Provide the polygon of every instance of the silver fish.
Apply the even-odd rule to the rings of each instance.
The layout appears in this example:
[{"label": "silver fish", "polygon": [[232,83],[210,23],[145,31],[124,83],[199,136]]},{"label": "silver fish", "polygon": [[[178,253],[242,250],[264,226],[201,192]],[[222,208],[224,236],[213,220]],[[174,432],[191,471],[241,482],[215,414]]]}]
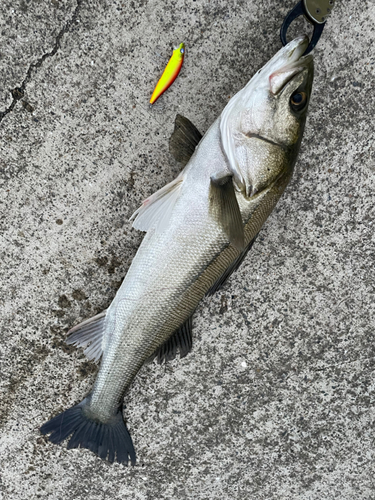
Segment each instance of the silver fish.
[{"label": "silver fish", "polygon": [[311,56],[302,56],[308,44],[307,37],[299,37],[280,50],[231,100],[203,138],[190,121],[178,116],[170,145],[177,159],[187,164],[179,176],[146,200],[133,216],[133,227],[147,232],[127,274],[110,307],[101,314],[76,326],[69,332],[68,343],[84,347],[87,358],[102,362],[92,392],[79,404],[56,416],[41,427],[41,433],[50,435],[49,440],[58,444],[71,435],[67,448],[82,447],[89,449],[110,462],[135,463],[137,457],[122,415],[123,395],[144,362],[154,355],[159,362],[171,360],[179,349],[181,358],[191,350],[191,317],[198,303],[205,294],[214,292],[240,264],[290,180],[302,138],[313,79],[313,61]]}]

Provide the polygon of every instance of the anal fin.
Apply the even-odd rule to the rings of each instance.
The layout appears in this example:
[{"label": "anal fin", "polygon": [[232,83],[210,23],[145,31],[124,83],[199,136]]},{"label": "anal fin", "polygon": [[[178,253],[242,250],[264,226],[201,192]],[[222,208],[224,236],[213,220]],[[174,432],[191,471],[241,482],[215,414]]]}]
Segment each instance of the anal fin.
[{"label": "anal fin", "polygon": [[174,131],[170,137],[169,146],[170,153],[173,155],[176,160],[184,165],[188,163],[202,137],[202,135],[189,119],[181,115],[177,114],[175,121],[175,126]]},{"label": "anal fin", "polygon": [[176,357],[178,349],[180,353],[180,358],[184,357],[191,351],[192,347],[192,314],[180,327],[177,331],[168,338],[155,352],[152,356],[151,360],[156,358],[159,364],[172,360]]}]

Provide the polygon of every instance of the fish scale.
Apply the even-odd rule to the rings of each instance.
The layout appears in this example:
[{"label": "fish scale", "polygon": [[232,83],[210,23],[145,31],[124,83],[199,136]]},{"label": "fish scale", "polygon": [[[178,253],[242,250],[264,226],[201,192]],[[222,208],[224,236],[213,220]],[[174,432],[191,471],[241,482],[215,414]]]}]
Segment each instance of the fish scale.
[{"label": "fish scale", "polygon": [[111,461],[135,463],[136,458],[133,444],[122,417],[122,399],[143,362],[156,355],[160,361],[172,359],[179,349],[181,356],[186,355],[192,344],[190,318],[203,296],[211,290],[216,290],[239,265],[289,182],[300,146],[313,79],[312,56],[302,57],[308,43],[307,37],[300,37],[281,49],[228,104],[203,137],[186,118],[178,117],[170,145],[174,156],[188,162],[178,177],[145,200],[133,216],[133,227],[147,233],[114,300],[106,312],[76,326],[69,332],[68,343],[84,347],[88,359],[101,360],[100,368],[92,391],[80,404],[56,416],[40,428],[43,434],[51,433],[50,440],[57,444],[72,434],[68,447],[84,447]]}]

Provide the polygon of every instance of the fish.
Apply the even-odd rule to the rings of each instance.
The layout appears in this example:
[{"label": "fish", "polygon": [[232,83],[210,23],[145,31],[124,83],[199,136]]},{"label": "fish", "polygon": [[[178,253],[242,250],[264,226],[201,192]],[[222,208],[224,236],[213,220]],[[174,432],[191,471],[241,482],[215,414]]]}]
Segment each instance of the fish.
[{"label": "fish", "polygon": [[177,77],[181,69],[184,60],[185,50],[185,44],[180,42],[179,46],[175,47],[174,48],[172,55],[167,65],[152,94],[150,101],[150,105],[154,104],[157,99],[170,87]]},{"label": "fish", "polygon": [[134,465],[136,461],[135,449],[123,416],[123,397],[143,363],[151,359],[166,363],[180,354],[181,359],[192,350],[192,316],[200,300],[207,294],[214,294],[240,265],[252,246],[262,226],[276,205],[291,178],[302,139],[313,83],[313,57],[303,55],[308,45],[308,37],[298,37],[276,53],[228,103],[203,137],[189,119],[178,115],[169,145],[172,153],[184,168],[176,178],[146,199],[132,216],[133,227],[146,233],[120,288],[108,309],[68,331],[67,343],[84,348],[87,358],[101,363],[92,391],[77,405],[57,415],[39,429],[53,443],[60,443],[70,436],[67,448],[87,448],[106,461]]}]

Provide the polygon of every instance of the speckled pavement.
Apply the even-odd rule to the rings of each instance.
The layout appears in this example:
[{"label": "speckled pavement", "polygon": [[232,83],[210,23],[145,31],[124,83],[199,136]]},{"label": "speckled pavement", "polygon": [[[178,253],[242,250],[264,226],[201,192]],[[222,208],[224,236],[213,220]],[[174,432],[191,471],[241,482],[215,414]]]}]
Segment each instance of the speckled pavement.
[{"label": "speckled pavement", "polygon": [[[80,401],[91,388],[97,369],[80,351],[63,343],[69,327],[109,306],[140,244],[142,234],[132,229],[128,219],[143,199],[175,177],[181,168],[167,151],[176,113],[186,115],[204,133],[235,92],[280,48],[278,33],[282,20],[294,3],[271,0],[226,2],[219,0],[175,1],[3,0],[0,5],[0,336],[0,498],[10,500],[46,498],[56,500],[150,499],[367,500],[375,499],[374,320],[374,200],[375,168],[374,123],[375,5],[373,0],[338,2],[315,51],[315,83],[305,135],[293,179],[241,268],[215,296],[203,300],[194,315],[194,347],[190,355],[161,367],[154,363],[143,367],[125,398],[125,416],[139,457],[136,468],[106,464],[89,451],[52,445],[37,430],[48,418]],[[172,44],[186,42],[187,54],[180,76],[152,111],[147,101],[170,55]]]}]

